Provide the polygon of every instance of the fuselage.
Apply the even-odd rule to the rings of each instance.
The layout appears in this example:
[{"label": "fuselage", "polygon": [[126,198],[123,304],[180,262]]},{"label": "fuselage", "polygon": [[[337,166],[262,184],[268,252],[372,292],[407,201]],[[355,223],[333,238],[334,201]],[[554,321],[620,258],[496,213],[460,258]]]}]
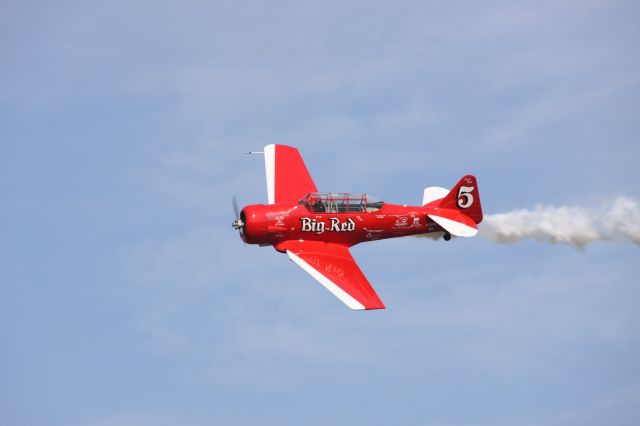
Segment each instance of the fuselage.
[{"label": "fuselage", "polygon": [[290,240],[302,240],[319,241],[344,244],[350,246],[363,242],[398,237],[442,231],[440,226],[427,217],[427,213],[432,213],[438,209],[428,206],[406,206],[386,203],[374,211],[317,212],[312,210],[311,206],[300,203],[266,204],[248,205],[242,210],[241,217],[244,223],[241,232],[242,239],[248,244],[273,245],[277,249],[279,243]]}]

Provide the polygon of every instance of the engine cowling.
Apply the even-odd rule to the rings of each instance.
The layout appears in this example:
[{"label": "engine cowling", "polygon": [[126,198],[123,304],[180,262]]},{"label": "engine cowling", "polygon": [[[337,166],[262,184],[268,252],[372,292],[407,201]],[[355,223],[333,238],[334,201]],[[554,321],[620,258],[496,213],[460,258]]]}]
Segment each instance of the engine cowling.
[{"label": "engine cowling", "polygon": [[265,205],[250,205],[243,208],[242,213],[244,223],[242,235],[242,239],[249,244],[270,244],[270,239],[268,229],[267,209]]}]

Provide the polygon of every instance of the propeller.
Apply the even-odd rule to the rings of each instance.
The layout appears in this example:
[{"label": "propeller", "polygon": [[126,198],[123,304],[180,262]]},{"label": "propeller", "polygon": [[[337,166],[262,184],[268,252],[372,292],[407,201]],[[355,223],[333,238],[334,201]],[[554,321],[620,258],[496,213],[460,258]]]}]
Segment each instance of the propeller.
[{"label": "propeller", "polygon": [[241,217],[238,206],[237,201],[235,196],[233,196],[232,200],[232,204],[234,212],[235,218],[236,218],[232,224],[233,228],[239,230],[243,229],[244,223],[244,222]]}]

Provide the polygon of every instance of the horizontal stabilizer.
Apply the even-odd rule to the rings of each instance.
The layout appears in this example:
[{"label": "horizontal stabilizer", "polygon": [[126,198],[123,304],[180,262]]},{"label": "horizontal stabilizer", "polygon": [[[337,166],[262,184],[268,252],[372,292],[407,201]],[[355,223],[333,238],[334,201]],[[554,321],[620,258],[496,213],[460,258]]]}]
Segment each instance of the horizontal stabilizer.
[{"label": "horizontal stabilizer", "polygon": [[422,205],[425,205],[437,200],[439,200],[447,196],[450,191],[447,189],[440,187],[427,187],[424,191]]},{"label": "horizontal stabilizer", "polygon": [[452,235],[462,237],[473,237],[479,232],[476,224],[472,219],[456,210],[439,208],[428,214],[431,219]]}]

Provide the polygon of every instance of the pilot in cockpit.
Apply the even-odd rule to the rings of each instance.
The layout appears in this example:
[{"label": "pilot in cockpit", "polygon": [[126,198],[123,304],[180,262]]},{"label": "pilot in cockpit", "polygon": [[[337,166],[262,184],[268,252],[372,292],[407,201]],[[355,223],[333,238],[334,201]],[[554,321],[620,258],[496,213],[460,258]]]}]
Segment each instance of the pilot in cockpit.
[{"label": "pilot in cockpit", "polygon": [[322,200],[318,198],[314,200],[312,206],[312,211],[315,212],[326,212],[326,208]]}]

